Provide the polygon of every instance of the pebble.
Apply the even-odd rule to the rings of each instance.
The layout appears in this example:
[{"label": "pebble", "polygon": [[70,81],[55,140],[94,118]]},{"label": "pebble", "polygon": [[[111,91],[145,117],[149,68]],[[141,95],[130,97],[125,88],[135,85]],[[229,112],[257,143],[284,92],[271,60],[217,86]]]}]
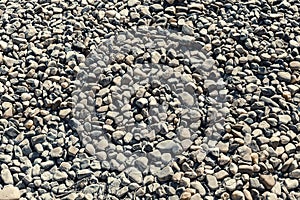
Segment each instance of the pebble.
[{"label": "pebble", "polygon": [[51,157],[55,158],[59,158],[62,157],[63,153],[63,149],[61,147],[57,147],[53,149],[50,151],[50,153]]},{"label": "pebble", "polygon": [[259,178],[260,176],[260,180],[264,186],[268,189],[270,189],[274,186],[276,182],[273,176],[271,175],[260,175]]},{"label": "pebble", "polygon": [[291,80],[291,74],[288,72],[278,72],[278,79],[279,81],[290,82]]},{"label": "pebble", "polygon": [[180,197],[180,200],[190,200],[191,198],[191,193],[189,192],[183,192]]},{"label": "pebble", "polygon": [[292,190],[296,188],[298,188],[299,184],[299,181],[296,179],[286,178],[284,181],[285,184],[288,190]]},{"label": "pebble", "polygon": [[1,172],[1,178],[4,183],[8,185],[11,184],[13,184],[14,183],[12,174],[11,173],[9,169],[2,169]]},{"label": "pebble", "polygon": [[231,195],[231,199],[234,200],[245,200],[245,196],[243,192],[241,191],[235,190],[237,191],[234,191]]},{"label": "pebble", "polygon": [[300,61],[291,61],[289,64],[291,69],[297,70],[300,69]]},{"label": "pebble", "polygon": [[[300,68],[299,51],[300,44],[299,29],[299,6],[287,1],[277,2],[270,0],[266,2],[249,1],[242,4],[236,1],[224,2],[196,2],[170,0],[149,2],[130,0],[126,2],[85,0],[65,3],[58,0],[45,0],[22,3],[4,0],[0,2],[1,27],[0,32],[0,116],[0,152],[1,172],[0,199],[156,199],[295,199],[299,199],[299,128],[299,72]],[[141,27],[141,31],[125,32],[133,27]],[[158,79],[148,84],[152,76]],[[159,33],[165,35],[151,39]],[[147,30],[149,24],[154,30]],[[143,154],[135,158],[137,152]],[[119,52],[112,61],[115,52]],[[83,92],[78,94],[76,88]]]},{"label": "pebble", "polygon": [[164,169],[159,170],[157,174],[156,174],[159,180],[162,181],[166,181],[171,179],[174,174],[174,173],[171,167],[167,166],[167,167],[162,168]]},{"label": "pebble", "polygon": [[216,190],[219,186],[218,187],[218,182],[215,176],[211,175],[206,175],[206,178],[208,186],[211,190]]}]

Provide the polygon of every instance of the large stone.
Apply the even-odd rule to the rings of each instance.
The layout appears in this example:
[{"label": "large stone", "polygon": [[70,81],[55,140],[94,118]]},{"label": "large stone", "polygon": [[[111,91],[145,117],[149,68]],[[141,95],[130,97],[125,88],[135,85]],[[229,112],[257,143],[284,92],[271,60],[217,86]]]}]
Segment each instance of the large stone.
[{"label": "large stone", "polygon": [[19,200],[21,198],[21,194],[19,189],[18,188],[13,186],[14,185],[7,185],[1,190],[0,191],[0,200]]}]

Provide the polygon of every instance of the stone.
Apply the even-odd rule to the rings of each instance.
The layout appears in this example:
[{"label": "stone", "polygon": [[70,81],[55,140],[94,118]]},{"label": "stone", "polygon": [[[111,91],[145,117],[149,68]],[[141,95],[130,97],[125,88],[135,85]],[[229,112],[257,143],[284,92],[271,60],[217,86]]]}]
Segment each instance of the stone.
[{"label": "stone", "polygon": [[298,70],[300,69],[300,61],[291,61],[289,64],[291,69]]},{"label": "stone", "polygon": [[276,182],[273,176],[271,175],[264,175],[260,174],[259,177],[259,178],[261,182],[267,189],[271,189],[276,183]]},{"label": "stone", "polygon": [[194,104],[194,97],[190,94],[187,92],[183,92],[179,94],[180,101],[182,105],[191,106],[195,105]]},{"label": "stone", "polygon": [[145,107],[148,103],[148,100],[145,98],[140,98],[136,101],[136,105],[140,108],[141,108]]},{"label": "stone", "polygon": [[296,146],[292,143],[287,143],[289,144],[285,145],[285,151],[287,154],[291,154],[295,152],[296,150]]},{"label": "stone", "polygon": [[87,153],[91,154],[89,155],[94,155],[96,150],[95,149],[93,145],[92,144],[88,144],[85,146]]},{"label": "stone", "polygon": [[226,190],[230,191],[231,192],[235,190],[237,185],[236,182],[236,180],[234,179],[226,179],[228,180],[224,180],[224,184],[223,184]]},{"label": "stone", "polygon": [[296,179],[286,178],[284,181],[284,183],[286,186],[288,190],[292,190],[296,188],[298,188],[299,184],[299,181]]},{"label": "stone", "polygon": [[156,148],[162,151],[166,151],[176,153],[181,151],[182,149],[182,147],[177,143],[172,140],[165,140],[157,144]]},{"label": "stone", "polygon": [[190,200],[202,200],[201,196],[199,195],[201,194],[193,194],[195,195],[191,196]]},{"label": "stone", "polygon": [[183,192],[180,197],[180,200],[190,200],[191,196],[191,193],[189,192]]},{"label": "stone", "polygon": [[71,109],[69,108],[65,109],[63,109],[59,111],[59,116],[62,118],[67,118],[65,117],[71,113]]},{"label": "stone", "polygon": [[160,62],[161,56],[157,51],[153,51],[151,54],[151,62],[155,64],[159,63]]},{"label": "stone", "polygon": [[63,153],[63,149],[61,147],[57,147],[53,149],[50,151],[50,156],[54,158],[58,158],[62,157]]},{"label": "stone", "polygon": [[14,183],[12,174],[11,173],[9,169],[2,169],[1,172],[1,177],[2,181],[6,184],[12,184]]},{"label": "stone", "polygon": [[156,176],[157,176],[160,181],[165,181],[169,180],[173,177],[174,173],[171,167],[169,166],[167,166],[157,172]]},{"label": "stone", "polygon": [[187,35],[194,36],[194,29],[190,26],[186,24],[185,23],[182,27],[182,32]]},{"label": "stone", "polygon": [[229,166],[229,170],[232,174],[236,174],[237,173],[239,168],[238,167],[235,163],[231,163]]},{"label": "stone", "polygon": [[216,180],[222,180],[229,175],[227,171],[223,170],[221,170],[217,172],[213,175],[218,179]]},{"label": "stone", "polygon": [[191,184],[190,184],[192,188],[195,188],[197,192],[198,193],[202,196],[205,196],[206,195],[206,191],[202,184],[198,181],[193,181],[195,182],[191,182]]},{"label": "stone", "polygon": [[114,131],[112,134],[112,138],[117,141],[118,140],[122,139],[125,135],[127,133],[123,131]]},{"label": "stone", "polygon": [[139,170],[135,168],[131,168],[128,173],[129,179],[133,180],[134,182],[139,183],[139,184],[143,182],[143,178],[142,174]]},{"label": "stone", "polygon": [[291,120],[291,119],[290,115],[278,115],[279,122],[284,124],[288,124]]},{"label": "stone", "polygon": [[218,187],[218,182],[215,176],[211,175],[206,175],[206,178],[208,186],[211,190],[216,190],[219,186]]},{"label": "stone", "polygon": [[136,5],[140,4],[140,1],[136,0],[128,0],[127,5],[130,7],[136,6]]},{"label": "stone", "polygon": [[294,170],[289,173],[289,177],[292,178],[299,179],[300,177],[300,169],[296,169]]},{"label": "stone", "polygon": [[290,40],[289,43],[292,48],[299,48],[300,47],[300,43],[294,40]]},{"label": "stone", "polygon": [[6,42],[2,40],[0,40],[0,47],[2,51],[5,51],[6,50],[8,46],[7,42]]},{"label": "stone", "polygon": [[9,67],[13,67],[18,61],[15,59],[7,56],[3,56],[3,63]]},{"label": "stone", "polygon": [[245,197],[243,192],[241,191],[238,190],[234,191],[231,195],[231,199],[234,200],[245,200]]},{"label": "stone", "polygon": [[65,172],[56,171],[53,176],[54,179],[58,181],[63,181],[67,179],[68,177],[67,173]]},{"label": "stone", "polygon": [[10,136],[11,137],[15,137],[20,133],[15,127],[11,126],[12,127],[7,128],[4,130],[4,134]]},{"label": "stone", "polygon": [[7,185],[1,190],[0,191],[0,199],[3,200],[19,200],[21,197],[21,193],[19,189],[20,188],[15,187],[12,185]]},{"label": "stone", "polygon": [[278,79],[279,81],[290,82],[291,80],[291,74],[288,72],[278,72]]}]

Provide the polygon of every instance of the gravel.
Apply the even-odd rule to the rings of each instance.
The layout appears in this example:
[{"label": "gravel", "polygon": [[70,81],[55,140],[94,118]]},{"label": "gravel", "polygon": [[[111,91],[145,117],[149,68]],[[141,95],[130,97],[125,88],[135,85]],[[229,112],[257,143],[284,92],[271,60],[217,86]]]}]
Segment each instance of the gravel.
[{"label": "gravel", "polygon": [[80,1],[37,0],[32,2],[1,0],[0,5],[0,194],[0,199],[100,199],[180,199],[184,200],[215,199],[299,199],[300,155],[299,86],[300,76],[300,42],[299,15],[300,3],[294,0],[276,1],[194,1],[166,0],[144,1],[130,0],[125,2],[84,0]]}]

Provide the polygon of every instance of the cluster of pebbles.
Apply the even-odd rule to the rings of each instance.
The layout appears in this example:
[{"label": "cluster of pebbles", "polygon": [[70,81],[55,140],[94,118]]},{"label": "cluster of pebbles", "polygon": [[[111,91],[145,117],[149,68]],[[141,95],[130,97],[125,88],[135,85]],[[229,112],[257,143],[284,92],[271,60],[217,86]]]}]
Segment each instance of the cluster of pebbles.
[{"label": "cluster of pebbles", "polygon": [[101,43],[98,49],[88,56],[86,63],[82,63],[76,82],[77,88],[72,94],[75,101],[74,116],[72,120],[75,129],[81,137],[82,143],[90,154],[95,155],[101,161],[104,168],[121,171],[134,170],[139,170],[141,174],[155,174],[173,160],[176,156],[189,149],[194,140],[206,141],[204,146],[197,147],[198,150],[207,151],[214,147],[224,131],[223,125],[227,109],[223,108],[227,91],[213,60],[206,58],[206,52],[201,50],[201,45],[194,41],[192,37],[181,35],[159,28],[139,27],[138,29],[122,32]]},{"label": "cluster of pebbles", "polygon": [[[300,33],[299,0],[206,1],[160,0],[97,1],[93,0],[70,1],[52,0],[0,0],[0,195],[0,199],[41,199],[45,200],[60,199],[175,199],[190,200],[234,199],[299,199],[300,157]],[[226,84],[220,84],[220,90],[204,86],[205,80],[198,76],[191,62],[182,57],[182,53],[163,48],[138,53],[142,58],[125,51],[123,57],[103,66],[98,62],[105,50],[101,49],[104,41],[117,36],[125,30],[137,30],[145,25],[158,30],[170,30],[187,35],[207,53],[200,60],[200,69],[205,68],[205,60],[214,60],[214,66],[210,73],[218,72]],[[154,66],[166,75],[169,68],[177,86],[186,81],[180,93],[170,87],[172,79],[163,79],[154,71],[155,80],[135,80],[134,71],[140,67],[139,76],[152,70]],[[151,168],[145,161],[150,158],[141,156],[139,162],[126,165],[116,159],[119,152],[127,159],[139,152],[156,150],[158,159],[151,163],[158,168]],[[85,96],[77,93],[80,79],[83,86],[95,83],[93,90],[87,95],[86,104],[81,104]],[[198,124],[190,125],[191,120],[179,114],[184,108],[190,111],[196,108]],[[128,89],[134,89],[126,105],[121,99],[113,104]],[[212,118],[220,113],[226,119],[210,124],[205,118]],[[162,109],[167,102],[166,115],[159,115],[159,111],[150,114],[151,108]],[[133,82],[132,88],[117,87],[118,81]],[[187,99],[185,107],[176,106],[176,98],[182,103],[191,95],[194,99],[194,104],[188,104],[193,100]],[[170,144],[176,146],[175,150],[165,154],[163,149]],[[81,108],[92,105],[92,109],[84,115],[80,115]],[[111,156],[102,141],[106,141],[110,148],[117,149]],[[142,132],[139,125],[147,124],[148,132]],[[160,124],[158,130],[150,126],[153,121]],[[219,99],[222,106],[211,103],[215,99]],[[218,79],[213,79],[206,84],[215,85]],[[209,107],[219,112],[210,115]],[[159,104],[151,107],[151,99]],[[134,124],[136,132],[132,131],[130,124]],[[146,61],[162,65],[149,65]],[[80,71],[90,72],[90,77]],[[90,89],[83,88],[83,94]],[[183,140],[191,143],[185,146]],[[124,111],[130,109],[129,116]],[[175,72],[182,73],[179,78]],[[112,73],[104,70],[111,68]],[[175,104],[167,98],[172,98]],[[156,130],[150,135],[151,130]]]}]

